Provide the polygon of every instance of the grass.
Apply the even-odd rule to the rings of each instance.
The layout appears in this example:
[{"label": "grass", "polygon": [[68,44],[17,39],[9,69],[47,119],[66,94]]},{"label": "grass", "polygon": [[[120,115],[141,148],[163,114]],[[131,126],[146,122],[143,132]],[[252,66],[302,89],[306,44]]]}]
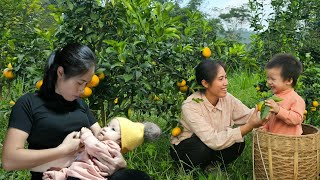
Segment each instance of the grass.
[{"label": "grass", "polygon": [[[163,180],[180,179],[187,180],[191,179],[210,180],[219,180],[228,179],[233,180],[252,179],[252,159],[251,134],[248,134],[245,138],[246,142],[246,146],[241,156],[227,167],[226,171],[222,172],[219,168],[215,167],[211,168],[207,171],[203,171],[195,167],[195,169],[189,173],[185,173],[182,168],[183,167],[174,165],[169,153],[170,142],[169,144],[170,134],[169,130],[165,130],[162,135],[162,136],[158,141],[151,143],[147,142],[133,151],[125,155],[127,162],[129,168],[142,170],[148,173],[156,180]],[[260,80],[258,75],[252,74],[245,72],[240,72],[229,75],[229,86],[228,91],[249,107],[253,107],[258,101],[257,93],[253,85]],[[147,115],[136,112],[133,116],[134,119],[150,119],[159,125],[162,129],[166,129],[165,125],[170,118],[166,113],[162,113],[161,117],[151,113]],[[1,167],[0,172],[0,179],[30,179],[29,174],[27,170],[6,172]],[[7,122],[9,117],[10,107],[7,105],[10,99],[1,100],[1,106],[0,110],[1,114],[0,119],[0,123],[1,127],[7,127]],[[2,149],[3,139],[7,128],[2,128],[0,131],[0,150]],[[15,93],[17,97],[16,98],[20,96],[19,93]],[[23,92],[21,89],[16,92]],[[2,92],[4,95],[6,92]]]}]

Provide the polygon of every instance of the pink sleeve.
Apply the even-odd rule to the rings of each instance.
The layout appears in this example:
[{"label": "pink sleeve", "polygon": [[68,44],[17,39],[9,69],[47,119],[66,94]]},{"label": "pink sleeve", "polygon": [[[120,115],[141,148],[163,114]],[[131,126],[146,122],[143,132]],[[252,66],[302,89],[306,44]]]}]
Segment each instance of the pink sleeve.
[{"label": "pink sleeve", "polygon": [[85,148],[88,154],[92,156],[97,157],[97,152],[101,152],[106,154],[109,156],[111,156],[109,152],[111,148],[112,149],[115,149],[120,151],[120,148],[118,144],[110,140],[104,141],[100,141],[93,135],[91,131],[90,131],[81,135],[81,142],[83,142],[85,146]]},{"label": "pink sleeve", "polygon": [[104,146],[107,146],[100,141],[93,135],[91,131],[90,131],[81,135],[81,142],[84,143],[85,149],[88,154],[92,156],[96,157],[96,152],[103,152],[107,151],[107,147]]},{"label": "pink sleeve", "polygon": [[276,117],[284,121],[286,124],[291,125],[298,125],[302,123],[303,121],[303,115],[305,108],[305,103],[302,98],[296,98],[296,100],[290,108],[289,110],[283,109],[285,108],[280,107],[280,109]]}]

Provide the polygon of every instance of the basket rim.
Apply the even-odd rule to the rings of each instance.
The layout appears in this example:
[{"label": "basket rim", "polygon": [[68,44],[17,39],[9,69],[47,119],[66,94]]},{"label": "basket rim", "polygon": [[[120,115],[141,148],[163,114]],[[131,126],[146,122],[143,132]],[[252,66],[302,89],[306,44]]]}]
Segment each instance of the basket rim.
[{"label": "basket rim", "polygon": [[315,133],[303,135],[287,135],[274,133],[263,131],[262,131],[258,128],[254,129],[253,131],[254,133],[257,132],[266,134],[271,135],[283,137],[304,137],[313,136],[319,134],[320,134],[320,129],[318,127],[308,124],[306,124],[302,123],[302,126],[308,126],[315,129],[316,131]]}]

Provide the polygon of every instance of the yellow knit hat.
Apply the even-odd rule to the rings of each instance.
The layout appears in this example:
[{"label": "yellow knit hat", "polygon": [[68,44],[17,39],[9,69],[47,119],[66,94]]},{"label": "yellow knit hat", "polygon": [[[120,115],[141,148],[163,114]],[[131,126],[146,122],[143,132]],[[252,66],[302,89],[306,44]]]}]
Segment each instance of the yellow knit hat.
[{"label": "yellow knit hat", "polygon": [[134,149],[143,143],[144,139],[144,125],[141,123],[137,122],[133,122],[126,118],[120,117],[118,117],[114,118],[118,120],[120,125],[121,141],[121,151],[123,154]]}]

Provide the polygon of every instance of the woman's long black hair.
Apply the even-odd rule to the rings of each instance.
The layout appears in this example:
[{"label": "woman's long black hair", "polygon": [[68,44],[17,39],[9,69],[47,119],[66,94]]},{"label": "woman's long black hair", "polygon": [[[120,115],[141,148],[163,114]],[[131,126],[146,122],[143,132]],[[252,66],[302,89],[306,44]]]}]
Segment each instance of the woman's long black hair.
[{"label": "woman's long black hair", "polygon": [[96,64],[96,59],[95,55],[92,50],[88,47],[79,43],[72,43],[67,45],[61,49],[54,52],[49,56],[48,62],[45,68],[45,73],[43,79],[43,84],[39,90],[39,94],[42,98],[47,99],[54,97],[55,91],[55,87],[57,79],[57,70],[59,66],[63,67],[65,76],[68,80],[68,78],[84,74],[93,66]]}]

